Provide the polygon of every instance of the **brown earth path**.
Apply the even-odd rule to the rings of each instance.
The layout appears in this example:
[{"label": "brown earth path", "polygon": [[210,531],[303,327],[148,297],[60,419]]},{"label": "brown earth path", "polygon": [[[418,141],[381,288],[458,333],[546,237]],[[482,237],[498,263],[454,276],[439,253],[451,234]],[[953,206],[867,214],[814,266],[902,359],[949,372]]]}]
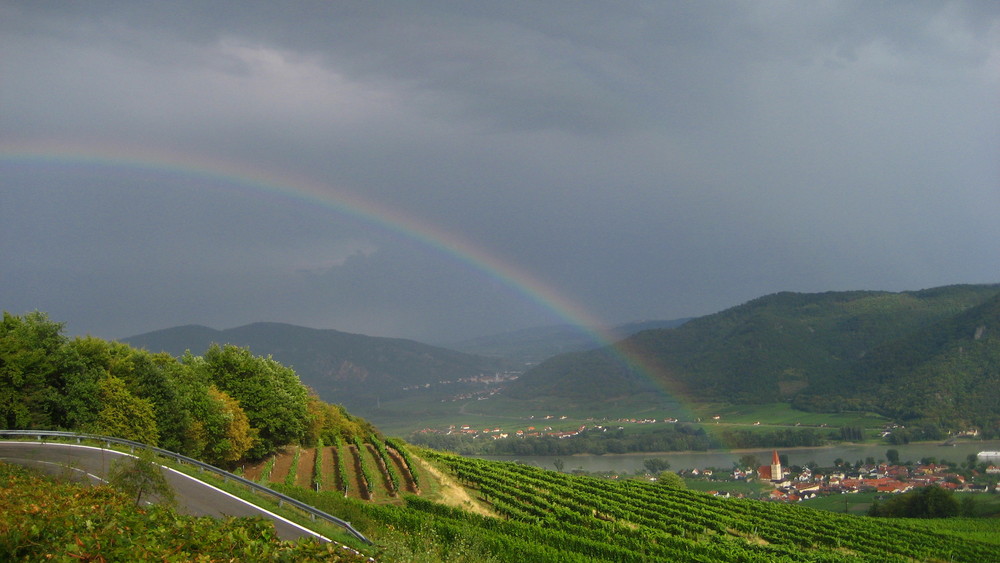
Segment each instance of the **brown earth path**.
[{"label": "brown earth path", "polygon": [[251,465],[243,465],[242,476],[248,480],[256,482],[259,478],[262,473],[266,460],[265,462],[261,462]]},{"label": "brown earth path", "polygon": [[415,480],[400,453],[394,449],[387,447],[386,449],[393,463],[396,467],[398,474],[401,475],[404,481],[404,487],[408,493],[419,494],[419,490],[416,485]]},{"label": "brown earth path", "polygon": [[313,489],[312,479],[314,470],[315,462],[316,448],[302,448],[300,458],[297,468],[296,485],[308,489]]},{"label": "brown earth path", "polygon": [[275,456],[275,463],[269,478],[269,482],[274,483],[279,483],[283,482],[291,467],[294,454],[293,452],[286,449],[281,449]]}]

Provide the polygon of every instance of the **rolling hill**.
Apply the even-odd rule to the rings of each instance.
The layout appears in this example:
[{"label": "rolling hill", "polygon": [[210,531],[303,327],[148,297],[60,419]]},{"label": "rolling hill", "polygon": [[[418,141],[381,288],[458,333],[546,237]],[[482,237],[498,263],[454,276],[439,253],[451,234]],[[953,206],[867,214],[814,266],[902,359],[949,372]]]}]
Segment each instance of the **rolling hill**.
[{"label": "rolling hill", "polygon": [[[585,351],[603,345],[591,331],[576,325],[564,324],[540,327],[534,327],[492,335],[483,336],[446,345],[447,348],[478,355],[504,358],[522,365],[531,365],[560,354]],[[684,319],[641,321],[615,326],[609,331],[616,339],[623,339],[643,330],[662,328],[673,328],[681,325],[691,319]]]},{"label": "rolling hill", "polygon": [[179,326],[122,339],[126,343],[155,352],[163,351],[179,357],[188,350],[198,355],[214,343],[249,347],[256,354],[272,356],[275,360],[294,369],[304,384],[315,390],[324,400],[343,404],[349,408],[368,407],[377,401],[404,395],[406,389],[503,371],[509,366],[502,360],[458,352],[403,339],[374,337],[326,329],[315,329],[280,323],[256,323],[226,330],[218,330],[196,325]]},{"label": "rolling hill", "polygon": [[597,402],[629,393],[651,391],[662,385],[693,402],[763,403],[789,401],[801,408],[817,410],[871,409],[908,419],[927,419],[951,426],[968,423],[993,424],[1000,418],[1000,404],[996,403],[1000,341],[1000,285],[960,285],[908,292],[853,291],[806,294],[785,292],[762,297],[712,315],[695,319],[677,328],[643,331],[620,342],[617,348],[640,360],[627,366],[616,352],[606,349],[563,355],[547,360],[507,387],[504,395],[516,399],[545,397]]}]

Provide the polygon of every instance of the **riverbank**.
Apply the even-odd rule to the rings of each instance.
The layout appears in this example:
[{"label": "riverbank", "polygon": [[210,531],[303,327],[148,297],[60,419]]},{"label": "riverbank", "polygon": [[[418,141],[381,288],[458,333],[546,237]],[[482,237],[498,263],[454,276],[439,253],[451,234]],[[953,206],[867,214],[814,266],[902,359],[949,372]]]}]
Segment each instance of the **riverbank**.
[{"label": "riverbank", "polygon": [[[643,460],[652,458],[665,459],[670,463],[671,471],[709,468],[730,469],[742,456],[753,455],[760,460],[768,460],[774,448],[758,449],[721,450],[672,452],[643,452],[616,454],[576,454],[565,456],[470,456],[485,459],[504,461],[513,461],[550,469],[555,467],[556,460],[560,460],[566,472],[577,469],[589,472],[615,472],[627,475],[644,469]],[[901,462],[933,458],[938,462],[944,461],[959,462],[966,460],[968,455],[987,450],[1000,451],[1000,440],[960,441],[953,445],[944,445],[939,441],[893,445],[885,443],[848,443],[814,447],[776,448],[780,455],[787,455],[789,465],[803,465],[814,463],[820,466],[832,467],[837,459],[852,464],[870,457],[877,461],[886,459],[886,450],[893,449],[897,450]]]}]

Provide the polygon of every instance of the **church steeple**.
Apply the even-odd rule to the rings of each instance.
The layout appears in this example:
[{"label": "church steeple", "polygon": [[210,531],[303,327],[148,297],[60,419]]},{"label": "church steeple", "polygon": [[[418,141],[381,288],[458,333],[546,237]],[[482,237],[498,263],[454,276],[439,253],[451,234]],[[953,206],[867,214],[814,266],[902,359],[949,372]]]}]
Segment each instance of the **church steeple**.
[{"label": "church steeple", "polygon": [[779,456],[776,450],[774,450],[772,455],[772,459],[770,467],[771,471],[771,480],[777,481],[783,479],[783,473],[781,464]]}]

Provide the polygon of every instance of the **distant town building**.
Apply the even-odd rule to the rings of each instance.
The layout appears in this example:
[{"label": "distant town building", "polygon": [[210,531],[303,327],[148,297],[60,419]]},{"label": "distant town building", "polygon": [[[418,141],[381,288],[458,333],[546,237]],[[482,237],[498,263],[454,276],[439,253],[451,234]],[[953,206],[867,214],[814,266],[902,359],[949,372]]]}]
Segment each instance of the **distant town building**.
[{"label": "distant town building", "polygon": [[763,465],[758,468],[758,475],[761,480],[781,481],[784,476],[779,456],[776,450],[774,450],[772,456],[772,460],[770,465]]}]

